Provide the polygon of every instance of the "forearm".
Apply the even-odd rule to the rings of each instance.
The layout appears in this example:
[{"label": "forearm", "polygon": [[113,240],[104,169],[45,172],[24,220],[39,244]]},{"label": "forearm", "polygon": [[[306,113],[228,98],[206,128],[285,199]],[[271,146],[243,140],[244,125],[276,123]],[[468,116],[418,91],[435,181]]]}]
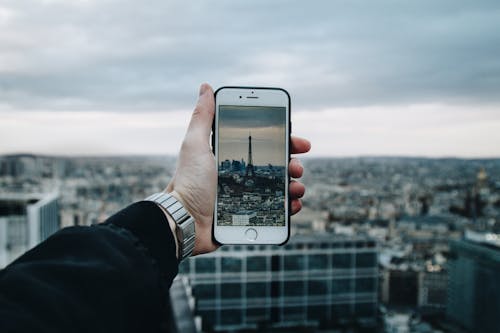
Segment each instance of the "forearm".
[{"label": "forearm", "polygon": [[177,272],[177,264],[174,239],[164,214],[153,202],[141,202],[126,208],[98,226],[67,228],[57,233],[21,257],[0,273],[0,331],[31,331],[44,332],[101,331],[140,332],[159,331],[168,289]]}]

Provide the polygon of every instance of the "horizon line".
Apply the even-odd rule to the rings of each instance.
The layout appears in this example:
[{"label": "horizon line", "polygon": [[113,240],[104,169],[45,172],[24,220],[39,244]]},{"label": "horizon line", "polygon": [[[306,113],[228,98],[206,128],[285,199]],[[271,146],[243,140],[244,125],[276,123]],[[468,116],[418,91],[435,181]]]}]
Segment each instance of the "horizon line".
[{"label": "horizon line", "polygon": [[[308,154],[302,155],[292,154],[292,156],[300,156],[300,159],[345,159],[368,158],[390,158],[413,159],[452,159],[475,160],[491,160],[500,159],[500,155],[496,156],[471,156],[449,155],[410,155],[388,154],[368,154],[340,155]],[[4,153],[0,153],[0,157],[29,156],[53,158],[102,158],[111,157],[115,158],[124,157],[158,157],[177,158],[178,154],[166,153],[167,154],[153,153],[128,153],[106,154],[101,153],[93,154],[81,153],[83,154],[53,154],[29,152],[24,152],[20,152]]]}]

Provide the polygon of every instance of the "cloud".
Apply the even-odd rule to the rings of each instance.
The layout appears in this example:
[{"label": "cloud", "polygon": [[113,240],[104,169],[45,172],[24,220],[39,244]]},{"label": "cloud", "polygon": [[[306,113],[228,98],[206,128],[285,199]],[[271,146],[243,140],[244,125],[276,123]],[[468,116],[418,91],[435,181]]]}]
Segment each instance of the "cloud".
[{"label": "cloud", "polygon": [[[138,153],[144,150],[149,135],[159,142],[180,142],[201,82],[209,82],[215,87],[227,85],[276,86],[286,88],[292,96],[293,133],[309,137],[313,142],[312,155],[345,155],[380,154],[442,156],[498,156],[500,93],[500,1],[477,1],[324,1],[311,4],[303,1],[180,1],[85,0],[75,1],[53,0],[3,0],[0,5],[0,152],[29,151],[48,153]],[[160,128],[145,128],[155,114]],[[163,147],[147,147],[148,152],[164,153]],[[177,123],[181,113],[185,117],[184,126]],[[178,146],[173,145],[168,152],[176,153]],[[112,143],[115,137],[123,138],[118,144]]]},{"label": "cloud", "polygon": [[256,107],[248,106],[244,107],[232,106],[219,106],[219,126],[238,128],[246,132],[250,129],[255,128],[260,128],[277,127],[284,128],[286,120],[286,108],[282,107]]},{"label": "cloud", "polygon": [[238,3],[231,1],[208,2],[204,1],[177,2],[156,0],[145,3],[132,1],[21,1],[9,0],[0,7],[0,100],[11,109],[96,110],[167,110],[191,107],[199,83],[209,80],[214,86],[229,85],[249,85],[282,86],[291,92],[295,107],[316,110],[327,107],[382,105],[402,105],[415,103],[496,104],[500,98],[500,6],[497,1],[478,1],[474,2],[440,1],[399,2],[386,0],[378,1],[326,1],[312,5],[299,1],[257,1]]},{"label": "cloud", "polygon": [[[293,130],[296,135],[307,137],[312,143],[312,150],[308,156],[343,156],[386,155],[442,157],[499,157],[500,115],[497,107],[453,107],[440,104],[418,104],[402,107],[398,106],[329,108],[315,111],[305,110],[292,113]],[[47,111],[38,110],[20,112],[0,111],[0,153],[33,152],[52,155],[116,155],[139,154],[177,154],[190,118],[190,112],[179,111],[161,112],[129,112]],[[246,159],[247,146],[245,142],[241,150],[241,157]],[[256,132],[251,141],[257,145],[259,136]],[[270,142],[260,141],[268,146]]]}]

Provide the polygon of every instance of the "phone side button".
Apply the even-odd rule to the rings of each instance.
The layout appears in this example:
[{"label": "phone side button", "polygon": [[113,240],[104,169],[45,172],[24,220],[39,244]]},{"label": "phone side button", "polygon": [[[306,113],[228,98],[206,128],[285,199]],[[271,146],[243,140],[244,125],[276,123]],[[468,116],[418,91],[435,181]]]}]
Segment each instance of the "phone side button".
[{"label": "phone side button", "polygon": [[257,239],[257,235],[258,235],[256,230],[252,228],[250,228],[245,231],[245,236],[247,240],[251,241],[255,241]]}]

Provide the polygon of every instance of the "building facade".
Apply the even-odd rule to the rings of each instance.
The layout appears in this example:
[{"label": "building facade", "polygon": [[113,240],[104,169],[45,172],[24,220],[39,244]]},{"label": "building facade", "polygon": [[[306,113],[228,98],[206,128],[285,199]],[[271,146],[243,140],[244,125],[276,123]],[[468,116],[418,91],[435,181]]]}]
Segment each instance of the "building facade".
[{"label": "building facade", "polygon": [[378,277],[377,259],[378,251],[375,241],[362,237],[349,237],[334,235],[295,236],[284,247],[259,245],[249,246],[225,246],[213,253],[192,258],[180,266],[180,273],[188,277],[196,303],[195,308],[196,315],[201,316],[203,331],[217,331],[260,330],[264,328],[293,327],[336,327],[344,325],[358,325],[362,327],[372,327],[376,325]]},{"label": "building facade", "polygon": [[458,241],[452,241],[450,247],[452,258],[449,262],[449,280],[447,310],[447,315],[449,319],[471,332],[497,332],[500,326],[498,318],[500,311],[500,248],[492,244],[487,244],[465,239]]},{"label": "building facade", "polygon": [[50,236],[60,228],[59,215],[58,193],[42,194],[16,194],[4,194],[0,195],[0,268],[5,266],[14,260],[22,254]]}]

